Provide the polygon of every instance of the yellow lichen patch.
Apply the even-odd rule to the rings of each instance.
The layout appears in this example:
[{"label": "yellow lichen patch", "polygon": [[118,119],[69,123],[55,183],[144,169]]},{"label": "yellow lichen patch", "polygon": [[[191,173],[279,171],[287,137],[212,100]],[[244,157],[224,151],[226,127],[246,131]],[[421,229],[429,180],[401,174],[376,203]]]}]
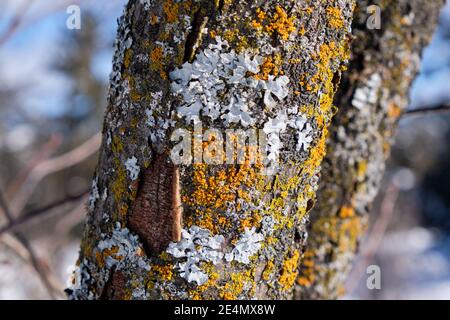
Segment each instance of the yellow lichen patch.
[{"label": "yellow lichen patch", "polygon": [[157,17],[156,15],[152,13],[150,17],[150,21],[151,25],[154,25],[158,23],[159,21],[158,15]]},{"label": "yellow lichen patch", "polygon": [[358,163],[357,175],[358,179],[362,179],[364,178],[367,171],[368,162],[369,161],[365,160]]},{"label": "yellow lichen patch", "polygon": [[[315,106],[302,106],[301,110],[306,113],[309,117],[314,117],[319,127],[322,128],[329,123],[337,108],[333,104],[334,95],[336,90],[335,75],[333,65],[349,58],[349,49],[347,41],[343,41],[339,45],[334,42],[322,44],[317,52],[311,56],[312,58],[317,61],[317,71],[311,78],[307,75],[300,75],[299,84],[307,91],[321,93],[319,103],[319,109]],[[342,67],[338,70],[342,71]]]},{"label": "yellow lichen patch", "polygon": [[290,290],[293,286],[297,277],[298,273],[298,263],[300,256],[299,252],[298,251],[294,251],[291,258],[288,259],[283,262],[282,271],[281,275],[279,279],[279,283],[282,289],[282,290],[286,291]]},{"label": "yellow lichen patch", "polygon": [[246,284],[252,284],[254,291],[255,282],[252,275],[254,270],[247,270],[240,273],[232,273],[230,276],[231,279],[223,286],[219,289],[220,291],[219,295],[221,299],[226,300],[237,300],[242,292]]},{"label": "yellow lichen patch", "polygon": [[122,140],[117,136],[113,136],[112,141],[111,149],[113,152],[114,153],[120,153],[122,152],[124,148]]},{"label": "yellow lichen patch", "polygon": [[260,67],[260,73],[257,74],[253,76],[255,79],[260,80],[268,80],[270,74],[276,77],[281,74],[282,76],[283,72],[284,71],[281,70],[282,60],[281,54],[277,53],[273,57],[271,56],[265,57],[263,62],[261,66]]},{"label": "yellow lichen patch", "polygon": [[306,34],[306,30],[304,26],[301,26],[301,27],[298,32],[299,36],[304,36]]},{"label": "yellow lichen patch", "polygon": [[259,8],[256,11],[256,18],[251,21],[251,26],[258,31],[259,31],[263,30],[263,26],[262,22],[264,21],[266,17],[266,13]]},{"label": "yellow lichen patch", "polygon": [[115,176],[111,183],[111,189],[114,199],[116,203],[117,212],[115,212],[116,216],[114,218],[122,220],[125,219],[127,213],[129,208],[127,201],[130,199],[134,199],[138,188],[133,188],[129,189],[126,171],[118,158],[114,158],[113,161]]},{"label": "yellow lichen patch", "polygon": [[115,159],[115,164],[114,164],[116,175],[114,180],[113,180],[111,189],[114,196],[116,202],[120,203],[127,191],[126,171],[124,169],[120,163],[119,159]]},{"label": "yellow lichen patch", "polygon": [[288,17],[288,16],[284,9],[279,6],[276,6],[275,11],[276,11],[273,16],[271,21],[266,27],[267,32],[272,33],[276,32],[282,40],[287,40],[291,34],[296,31],[295,24],[294,26],[295,17]]},{"label": "yellow lichen patch", "polygon": [[344,20],[342,16],[342,12],[340,8],[336,7],[332,7],[334,8],[327,8],[326,13],[327,11],[328,18],[328,22],[329,26],[335,29],[338,29],[343,28],[344,24]]},{"label": "yellow lichen patch", "polygon": [[251,217],[244,219],[240,222],[240,226],[239,230],[240,232],[244,232],[247,229],[251,230],[254,226],[255,228],[259,226],[262,218],[261,217],[256,211]]},{"label": "yellow lichen patch", "polygon": [[124,258],[121,256],[117,256],[118,248],[119,247],[113,247],[109,249],[106,249],[100,252],[96,252],[95,255],[96,260],[99,267],[104,268],[105,266],[105,262],[107,257],[112,257],[117,260],[120,260]]},{"label": "yellow lichen patch", "polygon": [[361,235],[364,231],[365,225],[360,217],[356,215],[354,209],[346,206],[340,209],[339,216],[323,217],[316,221],[313,226],[313,232],[324,235],[325,239],[330,242],[336,243],[340,251],[345,252],[354,251]]},{"label": "yellow lichen patch", "polygon": [[311,15],[314,9],[312,7],[308,7],[302,10],[308,15]]},{"label": "yellow lichen patch", "polygon": [[211,263],[204,263],[202,267],[202,269],[207,275],[208,273],[208,281],[202,285],[193,290],[190,290],[189,293],[192,300],[200,300],[205,298],[205,297],[201,295],[203,294],[210,288],[215,288],[217,280],[219,279],[219,274],[214,270],[216,270],[215,266]]},{"label": "yellow lichen patch", "polygon": [[167,73],[165,70],[163,63],[164,56],[163,55],[163,50],[161,47],[157,46],[150,52],[150,56],[151,62],[150,68],[154,71],[158,72],[162,79],[167,80]]},{"label": "yellow lichen patch", "polygon": [[125,52],[124,59],[124,65],[125,69],[128,69],[131,63],[132,59],[132,51],[131,49],[127,49]]},{"label": "yellow lichen patch", "polygon": [[173,264],[159,265],[154,264],[153,266],[152,264],[152,270],[159,274],[159,275],[163,280],[168,281],[172,280],[173,276]]},{"label": "yellow lichen patch", "polygon": [[[259,175],[255,166],[248,165],[232,166],[228,168],[220,170],[215,174],[209,176],[207,172],[208,166],[205,164],[194,164],[193,185],[193,192],[182,197],[183,202],[192,208],[196,214],[187,219],[187,224],[193,224],[195,219],[195,224],[211,231],[216,234],[218,229],[228,225],[226,218],[220,213],[225,211],[227,207],[227,203],[235,203],[237,198],[249,202],[252,200],[248,189],[254,186],[256,180],[258,179]],[[246,223],[254,225],[256,221],[260,220],[257,216],[253,216]]]},{"label": "yellow lichen patch", "polygon": [[[260,157],[258,151],[249,146],[239,146],[235,149],[244,151],[245,157],[243,160],[244,164],[226,166],[221,168],[217,167],[215,168],[203,163],[193,165],[192,186],[189,191],[182,195],[182,200],[192,214],[189,214],[185,217],[187,226],[194,225],[210,230],[214,234],[220,231],[229,230],[231,228],[243,231],[248,227],[259,227],[261,216],[257,210],[251,210],[245,211],[242,207],[242,203],[252,203],[256,195],[254,190],[264,189],[260,186],[267,186],[264,182],[266,178],[262,171],[262,166]],[[226,212],[229,210],[245,214],[246,218],[241,220],[237,225],[227,218]],[[234,152],[234,159],[226,159],[226,155],[221,153],[224,161],[237,161],[237,152]],[[200,149],[208,148],[208,142],[197,146]],[[233,139],[233,135],[229,138]]]},{"label": "yellow lichen patch", "polygon": [[348,218],[353,217],[355,213],[353,208],[349,206],[343,206],[341,209],[339,214],[342,219],[344,219]]},{"label": "yellow lichen patch", "polygon": [[172,23],[176,22],[178,17],[179,11],[179,4],[174,2],[173,0],[166,0],[163,5],[163,9],[166,19],[168,23]]},{"label": "yellow lichen patch", "polygon": [[223,31],[222,37],[235,47],[237,52],[241,52],[249,48],[248,39],[243,35],[241,35],[239,30],[237,29],[227,29],[224,33]]},{"label": "yellow lichen patch", "polygon": [[281,7],[277,5],[275,8],[275,12],[271,17],[266,13],[259,9],[257,9],[255,19],[252,20],[250,25],[257,31],[264,31],[271,35],[277,35],[284,41],[288,40],[291,34],[296,31],[295,22],[295,16],[289,17],[285,10]]},{"label": "yellow lichen patch", "polygon": [[360,217],[355,216],[347,219],[343,222],[339,231],[340,235],[340,239],[339,246],[342,251],[347,252],[349,251],[353,253],[356,249],[359,237],[360,237],[364,230],[364,226],[363,225]]},{"label": "yellow lichen patch", "polygon": [[316,276],[315,276],[317,271],[314,262],[315,255],[313,251],[311,250],[307,250],[304,254],[302,259],[301,266],[301,272],[300,276],[296,279],[297,284],[301,286],[308,287],[312,285],[314,283]]},{"label": "yellow lichen patch", "polygon": [[398,106],[398,105],[393,102],[388,105],[388,109],[387,114],[389,118],[396,119],[400,117],[402,113],[402,108]]},{"label": "yellow lichen patch", "polygon": [[268,262],[263,272],[262,277],[263,280],[267,281],[269,280],[271,276],[274,271],[274,265],[273,261],[268,261]]},{"label": "yellow lichen patch", "polygon": [[326,144],[328,132],[328,128],[324,128],[320,139],[316,145],[310,150],[310,154],[308,159],[302,164],[302,168],[303,172],[307,173],[311,178],[315,174],[317,169],[321,164],[326,153]]}]

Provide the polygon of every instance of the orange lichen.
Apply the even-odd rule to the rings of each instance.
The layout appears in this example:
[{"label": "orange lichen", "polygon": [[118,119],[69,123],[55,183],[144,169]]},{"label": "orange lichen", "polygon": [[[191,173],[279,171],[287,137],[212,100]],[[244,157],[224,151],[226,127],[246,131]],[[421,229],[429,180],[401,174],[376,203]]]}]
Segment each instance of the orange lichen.
[{"label": "orange lichen", "polygon": [[269,76],[270,75],[277,76],[284,73],[281,69],[282,62],[282,58],[280,54],[278,53],[279,54],[275,54],[272,58],[272,56],[265,57],[263,62],[261,66],[260,67],[260,72],[252,77],[256,78],[254,79],[261,80],[268,80]]},{"label": "orange lichen", "polygon": [[269,280],[271,275],[274,271],[274,265],[273,261],[268,261],[268,262],[263,272],[262,277],[263,280],[267,281]]},{"label": "orange lichen", "polygon": [[348,218],[353,217],[355,213],[353,208],[349,206],[343,206],[341,209],[339,214],[341,218],[345,219]]},{"label": "orange lichen", "polygon": [[283,262],[282,271],[282,273],[279,279],[279,283],[282,289],[282,290],[286,291],[291,289],[294,284],[298,274],[298,262],[300,257],[300,253],[298,251],[294,251],[291,258],[288,259]]},{"label": "orange lichen", "polygon": [[402,108],[397,105],[397,104],[393,102],[388,105],[388,109],[387,114],[389,118],[397,119],[397,118],[401,116],[402,112]]},{"label": "orange lichen", "polygon": [[104,251],[98,252],[98,250],[95,254],[95,256],[98,266],[100,266],[102,268],[106,267],[105,266],[105,262],[107,257],[113,257],[117,260],[120,260],[124,258],[121,256],[117,256],[118,251],[118,247],[113,246],[112,248],[103,250]]},{"label": "orange lichen", "polygon": [[152,61],[151,66],[150,66],[152,70],[159,72],[160,75],[162,79],[166,80],[168,77],[167,78],[167,73],[164,68],[163,61],[163,50],[161,47],[157,46],[151,51],[150,55],[151,63]]},{"label": "orange lichen", "polygon": [[159,19],[157,15],[156,17],[156,15],[152,13],[150,17],[150,21],[151,25],[154,25],[159,22]]},{"label": "orange lichen", "polygon": [[262,22],[264,21],[266,17],[266,13],[262,11],[262,10],[258,8],[256,11],[256,19],[252,20],[251,24],[253,28],[257,29],[258,30],[262,30],[263,28]]},{"label": "orange lichen", "polygon": [[161,278],[166,281],[168,281],[172,280],[173,276],[173,264],[159,265],[154,264],[153,266],[152,264],[152,270],[158,273]]},{"label": "orange lichen", "polygon": [[132,51],[131,49],[127,49],[124,56],[124,65],[125,69],[128,69],[131,64],[132,58]]},{"label": "orange lichen", "polygon": [[255,282],[252,276],[254,270],[247,270],[240,273],[232,273],[230,276],[231,279],[224,286],[220,288],[220,292],[219,295],[221,299],[226,300],[237,300],[242,292],[246,284],[251,283],[254,288]]},{"label": "orange lichen", "polygon": [[327,11],[328,18],[328,22],[329,26],[335,29],[338,29],[343,28],[344,24],[344,20],[342,16],[342,12],[340,8],[336,7],[332,7],[334,8],[327,8],[326,13]]},{"label": "orange lichen", "polygon": [[179,5],[178,3],[174,3],[173,0],[166,0],[166,1],[163,5],[163,9],[166,19],[168,23],[173,23],[177,21],[177,19],[179,12]]},{"label": "orange lichen", "polygon": [[269,24],[265,28],[267,32],[272,33],[277,33],[282,40],[287,40],[292,33],[296,31],[294,22],[296,17],[289,17],[284,9],[279,6],[275,6],[275,13],[272,18]]},{"label": "orange lichen", "polygon": [[[250,195],[247,189],[253,186],[257,178],[257,173],[255,167],[248,164],[235,167],[233,166],[226,169],[220,170],[214,175],[208,176],[206,164],[195,164],[194,168],[193,183],[194,189],[192,193],[182,197],[183,202],[194,209],[196,213],[195,218],[197,225],[216,233],[219,227],[227,226],[226,218],[220,214],[226,210],[228,201],[234,203],[237,198],[247,201],[251,201]],[[187,218],[187,223],[194,223],[191,219]],[[252,217],[251,223],[253,226],[255,217]]]},{"label": "orange lichen", "polygon": [[307,250],[303,255],[301,263],[301,269],[300,267],[301,272],[299,277],[297,278],[296,283],[301,286],[307,287],[311,286],[314,282],[316,277],[315,275],[317,271],[314,262],[315,255],[313,251],[311,250]]}]

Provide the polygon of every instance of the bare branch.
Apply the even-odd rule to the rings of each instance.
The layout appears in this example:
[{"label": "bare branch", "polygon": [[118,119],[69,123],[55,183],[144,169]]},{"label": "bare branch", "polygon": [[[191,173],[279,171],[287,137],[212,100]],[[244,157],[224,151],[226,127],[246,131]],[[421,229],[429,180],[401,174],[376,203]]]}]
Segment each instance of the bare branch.
[{"label": "bare branch", "polygon": [[450,106],[448,105],[439,105],[441,106],[427,107],[421,107],[408,110],[403,114],[403,117],[410,116],[422,116],[432,114],[449,113],[450,111]]},{"label": "bare branch", "polygon": [[81,200],[88,194],[90,190],[87,190],[75,195],[67,197],[51,204],[43,207],[36,210],[31,211],[11,221],[6,225],[0,228],[0,235],[6,232],[11,232],[16,230],[23,225],[32,221],[40,217],[50,214],[52,210],[59,208],[71,202],[75,202]]},{"label": "bare branch", "polygon": [[3,45],[17,30],[22,23],[26,14],[34,1],[35,0],[31,0],[28,2],[24,2],[17,11],[17,13],[13,17],[10,24],[9,25],[6,29],[6,30],[0,37],[0,45]]},{"label": "bare branch", "polygon": [[380,213],[376,220],[370,233],[367,237],[361,249],[361,258],[355,265],[347,280],[347,289],[349,293],[353,292],[356,288],[360,280],[365,273],[365,269],[375,256],[380,246],[389,225],[395,213],[395,208],[399,195],[399,189],[393,180],[388,187],[381,203]]},{"label": "bare branch", "polygon": [[[13,235],[24,248],[28,254],[28,261],[33,267],[36,272],[39,276],[42,282],[51,298],[56,298],[55,293],[60,292],[61,286],[54,286],[54,280],[53,284],[49,279],[48,273],[42,263],[38,258],[28,240],[28,239],[18,232],[14,232]],[[9,224],[13,224],[14,220],[11,212],[3,196],[3,194],[0,190],[0,206],[9,222]]]},{"label": "bare branch", "polygon": [[60,135],[52,135],[48,141],[33,155],[26,165],[15,177],[8,185],[7,189],[5,191],[5,197],[9,199],[20,190],[27,179],[31,172],[37,165],[50,157],[53,152],[61,145],[61,139]]},{"label": "bare branch", "polygon": [[21,212],[41,180],[45,177],[51,174],[75,165],[85,160],[98,151],[101,143],[101,133],[97,133],[81,145],[70,151],[64,154],[44,161],[40,163],[33,168],[23,184],[23,186],[14,198],[13,198],[11,207],[13,212],[11,213],[17,213]]}]

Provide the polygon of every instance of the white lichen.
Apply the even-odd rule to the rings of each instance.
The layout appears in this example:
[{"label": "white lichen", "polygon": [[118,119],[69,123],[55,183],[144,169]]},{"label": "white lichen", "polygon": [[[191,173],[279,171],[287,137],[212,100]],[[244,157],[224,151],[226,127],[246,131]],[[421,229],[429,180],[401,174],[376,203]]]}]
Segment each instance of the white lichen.
[{"label": "white lichen", "polygon": [[108,236],[103,235],[103,239],[98,244],[96,249],[99,254],[101,254],[106,250],[112,253],[107,253],[105,259],[105,264],[108,269],[115,267],[116,270],[120,270],[126,267],[134,266],[149,271],[150,267],[148,261],[146,261],[143,247],[139,240],[137,235],[133,235],[128,228],[122,228],[120,223],[117,223],[112,235]]},{"label": "white lichen", "polygon": [[[102,238],[94,250],[95,256],[102,257],[105,265],[100,267],[97,263],[91,263],[88,259],[84,258],[79,265],[75,267],[70,280],[71,284],[67,291],[70,299],[80,300],[91,299],[97,299],[98,297],[92,290],[92,286],[98,285],[103,286],[109,278],[112,270],[121,270],[126,273],[130,270],[141,269],[145,271],[151,271],[150,262],[144,253],[143,245],[140,243],[137,235],[133,235],[127,228],[122,228],[120,223],[117,223],[111,235],[101,234]],[[145,294],[139,295],[133,293],[133,297],[137,299],[146,297],[144,284],[135,288],[136,293],[143,293]],[[103,217],[105,220],[105,213]]]},{"label": "white lichen", "polygon": [[309,148],[313,140],[313,129],[310,123],[308,123],[308,119],[303,115],[299,115],[293,119],[289,122],[289,126],[297,130],[297,143],[296,150],[300,152],[301,151],[307,151]]},{"label": "white lichen", "polygon": [[313,128],[309,122],[305,115],[299,114],[296,107],[295,109],[294,115],[288,115],[284,110],[278,113],[276,117],[268,120],[264,125],[263,130],[267,138],[267,145],[266,149],[267,155],[267,160],[275,164],[276,164],[279,158],[280,152],[283,147],[281,136],[289,127],[295,129],[297,138],[296,152],[307,152],[313,140]]},{"label": "white lichen", "polygon": [[280,134],[286,130],[287,124],[287,117],[285,113],[280,113],[276,118],[268,120],[264,125],[263,130],[267,137],[267,152],[268,154],[267,159],[274,162],[278,161],[281,148],[282,148],[282,142],[280,138]]},{"label": "white lichen", "polygon": [[160,91],[150,93],[152,99],[148,107],[146,108],[145,113],[147,118],[146,123],[150,129],[149,134],[149,139],[154,147],[158,149],[158,148],[162,147],[165,138],[167,134],[167,130],[175,125],[174,121],[169,118],[169,114],[165,115],[161,115],[161,109],[162,111],[161,105],[163,102],[163,93],[164,92]]},{"label": "white lichen", "polygon": [[236,261],[241,263],[246,264],[250,263],[250,258],[255,255],[259,251],[261,247],[261,243],[264,239],[264,237],[261,233],[257,233],[255,228],[250,229],[246,229],[244,233],[238,241],[235,246],[231,252],[225,255],[225,259],[230,262],[232,261]]},{"label": "white lichen", "polygon": [[352,105],[356,108],[360,110],[364,110],[371,104],[375,104],[377,101],[379,90],[381,86],[382,79],[379,74],[375,73],[369,79],[367,83],[364,87],[357,88],[354,94],[352,101]]},{"label": "white lichen", "polygon": [[88,206],[90,210],[93,210],[95,205],[96,200],[99,198],[98,178],[99,177],[95,177],[92,182],[91,191],[88,201]]},{"label": "white lichen", "polygon": [[140,0],[140,4],[143,5],[145,10],[149,10],[150,8],[152,4],[153,6],[153,1],[151,0]]},{"label": "white lichen", "polygon": [[89,266],[88,268],[89,263],[87,259],[83,259],[79,265],[75,267],[71,274],[69,281],[69,293],[68,298],[72,300],[94,300],[95,298],[94,294],[89,290],[88,290],[90,283],[92,280],[91,274],[89,272]]},{"label": "white lichen", "polygon": [[225,239],[222,235],[212,236],[209,230],[203,229],[193,225],[189,230],[182,230],[182,238],[180,242],[170,244],[167,250],[167,252],[177,258],[186,258],[186,261],[177,263],[176,267],[180,272],[180,276],[184,278],[189,282],[195,282],[199,285],[204,284],[208,279],[208,275],[199,268],[199,263],[203,261],[207,262],[211,262],[215,264],[223,260],[224,254],[220,251]]},{"label": "white lichen", "polygon": [[229,48],[228,42],[216,37],[217,44],[211,44],[196,56],[196,60],[192,63],[187,62],[180,68],[170,73],[172,92],[181,96],[183,100],[177,111],[179,116],[185,119],[187,123],[199,120],[201,116],[208,117],[212,120],[221,119],[228,125],[234,123],[247,127],[254,123],[253,110],[258,110],[257,100],[261,97],[268,108],[273,108],[277,103],[276,99],[280,101],[287,97],[289,78],[285,76],[276,78],[272,76],[267,80],[258,80],[248,74],[259,74],[263,58],[257,55],[252,55],[248,52],[239,54]]},{"label": "white lichen", "polygon": [[130,178],[130,179],[134,181],[135,180],[138,178],[140,170],[140,168],[137,163],[137,158],[135,157],[131,157],[133,158],[129,158],[125,163],[126,170],[128,171]]}]

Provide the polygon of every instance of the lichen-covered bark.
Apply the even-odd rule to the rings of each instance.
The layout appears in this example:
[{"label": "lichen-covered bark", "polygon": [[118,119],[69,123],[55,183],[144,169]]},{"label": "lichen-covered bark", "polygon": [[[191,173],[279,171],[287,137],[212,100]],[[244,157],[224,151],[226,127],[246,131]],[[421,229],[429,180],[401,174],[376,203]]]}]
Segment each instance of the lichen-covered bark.
[{"label": "lichen-covered bark", "polygon": [[[68,289],[69,298],[78,299],[196,299],[291,298],[301,251],[304,242],[306,217],[314,202],[321,162],[325,153],[325,137],[335,109],[332,103],[348,53],[348,36],[354,8],[354,0],[254,0],[248,1],[212,0],[138,0],[129,2],[120,21],[108,105],[105,117],[102,149],[89,203],[88,217],[72,288]],[[221,150],[210,151],[219,138],[194,142],[194,159],[182,157],[190,163],[174,164],[170,155],[179,141],[169,139],[178,130],[202,137],[206,128],[216,128],[220,134],[228,129],[262,128],[264,147],[257,149],[254,163],[250,157],[251,148],[246,146],[247,155],[242,163],[226,164],[201,162],[201,152],[208,152],[224,159]],[[279,157],[279,165],[272,175],[266,174],[264,160]]]},{"label": "lichen-covered bark", "polygon": [[[333,121],[322,171],[317,204],[311,213],[311,223],[308,231],[310,235],[301,266],[296,288],[296,298],[336,298],[344,293],[344,282],[349,272],[361,238],[367,228],[368,216],[371,205],[378,191],[398,119],[408,105],[408,90],[418,70],[421,51],[429,41],[437,23],[439,11],[445,1],[437,0],[398,0],[394,1],[358,1],[354,23],[354,36],[352,55],[349,70],[343,78],[341,87],[336,95],[335,104],[340,109]],[[377,5],[381,7],[381,30],[370,30],[366,28],[367,15],[366,10],[369,5]]]}]

